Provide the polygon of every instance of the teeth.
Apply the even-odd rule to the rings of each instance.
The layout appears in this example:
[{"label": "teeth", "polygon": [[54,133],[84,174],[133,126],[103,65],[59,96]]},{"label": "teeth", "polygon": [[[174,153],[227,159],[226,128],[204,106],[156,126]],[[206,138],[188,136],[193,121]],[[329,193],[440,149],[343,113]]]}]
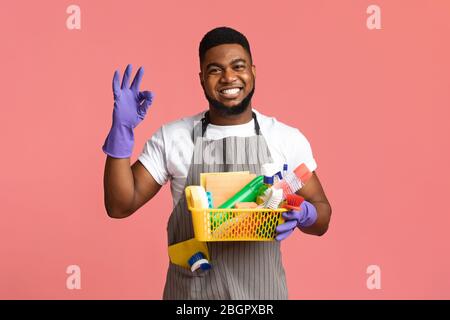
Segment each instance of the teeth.
[{"label": "teeth", "polygon": [[239,92],[241,90],[238,88],[230,88],[232,89],[228,89],[222,90],[223,93],[228,94],[235,94]]}]

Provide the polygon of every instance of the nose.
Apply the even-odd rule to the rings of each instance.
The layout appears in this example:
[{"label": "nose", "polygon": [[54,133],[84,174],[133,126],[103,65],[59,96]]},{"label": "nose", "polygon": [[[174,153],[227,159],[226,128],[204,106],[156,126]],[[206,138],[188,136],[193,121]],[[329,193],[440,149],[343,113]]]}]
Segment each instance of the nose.
[{"label": "nose", "polygon": [[221,82],[226,83],[231,83],[235,81],[237,79],[236,74],[232,68],[227,68],[223,71],[222,76],[220,79]]}]

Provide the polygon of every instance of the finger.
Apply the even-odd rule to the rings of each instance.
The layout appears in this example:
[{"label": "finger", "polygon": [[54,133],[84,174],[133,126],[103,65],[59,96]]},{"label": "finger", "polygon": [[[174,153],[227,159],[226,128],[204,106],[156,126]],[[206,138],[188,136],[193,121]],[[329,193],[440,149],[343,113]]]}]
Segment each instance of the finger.
[{"label": "finger", "polygon": [[146,100],[152,102],[154,98],[154,93],[150,91],[141,91],[143,92],[139,92],[139,101],[142,102],[142,100]]},{"label": "finger", "polygon": [[297,221],[291,220],[292,221],[287,221],[284,223],[276,227],[276,232],[278,233],[282,233],[295,228],[297,224]]},{"label": "finger", "polygon": [[131,85],[130,89],[134,90],[139,91],[139,89],[144,72],[144,68],[142,67],[140,67],[137,72],[135,76]]},{"label": "finger", "polygon": [[116,94],[119,92],[120,88],[120,72],[117,70],[116,70],[113,77],[113,84],[112,82],[113,89],[113,93]]},{"label": "finger", "polygon": [[284,240],[285,239],[291,235],[293,231],[294,230],[290,230],[290,231],[279,234],[275,237],[275,240],[280,241]]},{"label": "finger", "polygon": [[123,89],[128,88],[129,79],[132,71],[132,65],[130,64],[128,64],[125,71],[123,79],[121,88]]},{"label": "finger", "polygon": [[138,114],[142,120],[144,118],[147,112],[149,105],[150,107],[150,102],[148,100],[144,100],[142,104],[139,105],[137,110]]},{"label": "finger", "polygon": [[286,220],[292,220],[297,219],[298,213],[297,211],[287,211],[289,212],[284,212],[282,213],[282,217]]},{"label": "finger", "polygon": [[153,95],[150,91],[146,91],[144,92],[140,92],[139,95],[140,102],[139,103],[138,109],[137,109],[139,117],[142,119],[144,118],[150,105],[152,104]]}]

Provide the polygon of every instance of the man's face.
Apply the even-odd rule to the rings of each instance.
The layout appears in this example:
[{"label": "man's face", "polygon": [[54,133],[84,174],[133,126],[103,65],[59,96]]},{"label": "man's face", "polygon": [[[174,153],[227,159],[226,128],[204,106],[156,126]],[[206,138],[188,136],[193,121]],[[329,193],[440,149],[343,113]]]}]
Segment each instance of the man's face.
[{"label": "man's face", "polygon": [[201,66],[200,78],[206,97],[212,106],[225,115],[229,115],[242,113],[246,109],[250,102],[254,90],[255,74],[255,67],[251,62],[249,54],[243,47],[238,44],[223,44],[212,48],[207,51]]}]

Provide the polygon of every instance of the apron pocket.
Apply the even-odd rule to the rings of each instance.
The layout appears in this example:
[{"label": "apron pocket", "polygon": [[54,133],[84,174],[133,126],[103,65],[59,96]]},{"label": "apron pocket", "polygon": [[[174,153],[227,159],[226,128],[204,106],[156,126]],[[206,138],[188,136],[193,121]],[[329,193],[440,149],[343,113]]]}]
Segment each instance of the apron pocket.
[{"label": "apron pocket", "polygon": [[212,269],[206,270],[197,270],[193,273],[191,270],[169,262],[169,282],[167,288],[169,288],[168,296],[174,299],[227,299],[229,295],[224,292],[222,280],[220,276],[218,276],[217,270],[212,270],[217,266],[209,261],[212,265]]}]

